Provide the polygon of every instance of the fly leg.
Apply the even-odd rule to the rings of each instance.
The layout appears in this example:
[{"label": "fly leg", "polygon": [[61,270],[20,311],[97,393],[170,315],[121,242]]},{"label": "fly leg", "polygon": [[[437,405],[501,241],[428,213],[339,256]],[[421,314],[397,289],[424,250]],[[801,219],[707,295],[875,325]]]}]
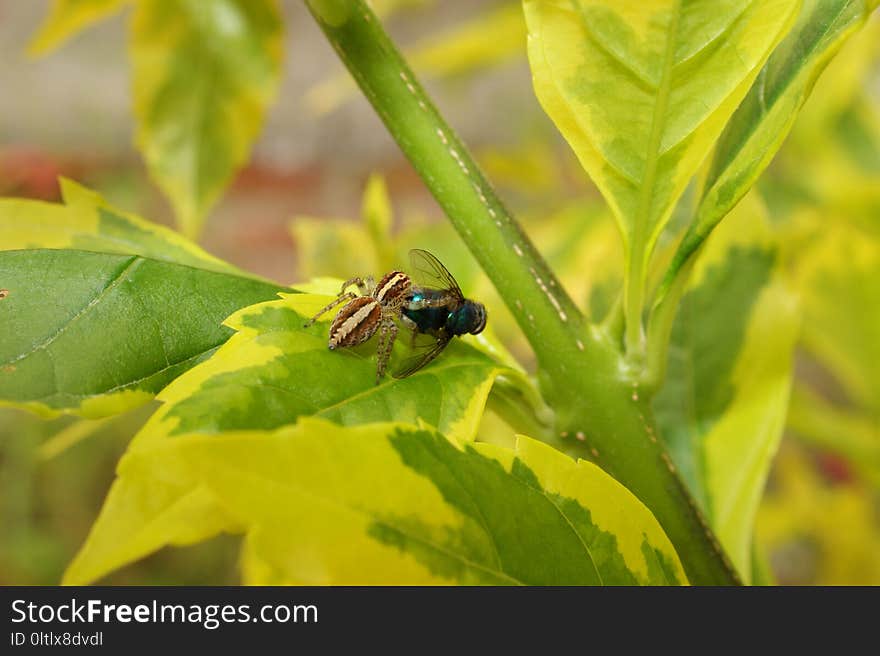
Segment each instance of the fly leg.
[{"label": "fly leg", "polygon": [[401,312],[400,318],[403,323],[410,331],[410,347],[412,350],[415,346],[415,342],[419,331],[418,324],[409,317]]}]

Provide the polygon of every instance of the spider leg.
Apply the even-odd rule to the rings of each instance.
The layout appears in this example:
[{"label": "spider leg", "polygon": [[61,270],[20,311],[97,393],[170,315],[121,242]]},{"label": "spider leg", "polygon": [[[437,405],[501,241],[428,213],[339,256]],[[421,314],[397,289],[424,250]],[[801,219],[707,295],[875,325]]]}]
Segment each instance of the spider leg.
[{"label": "spider leg", "polygon": [[384,318],[383,318],[378,329],[379,335],[377,342],[376,353],[377,351],[377,370],[376,383],[378,386],[382,375],[380,372],[382,372],[384,368],[382,363],[383,355],[386,349],[385,345],[386,343],[388,332],[388,325]]},{"label": "spider leg", "polygon": [[357,297],[352,291],[347,293],[342,293],[333,301],[320,310],[317,314],[313,316],[310,320],[305,323],[303,327],[306,328],[314,324],[317,319],[325,313],[341,304],[346,303]]},{"label": "spider leg", "polygon": [[356,286],[362,295],[367,295],[368,291],[368,285],[373,278],[369,277],[365,280],[359,276],[351,278],[344,282],[341,288],[340,296],[346,293],[346,289],[352,286]]},{"label": "spider leg", "polygon": [[377,353],[377,373],[376,384],[379,384],[385,372],[398,331],[396,323],[390,318],[385,318],[382,323],[378,350]]}]

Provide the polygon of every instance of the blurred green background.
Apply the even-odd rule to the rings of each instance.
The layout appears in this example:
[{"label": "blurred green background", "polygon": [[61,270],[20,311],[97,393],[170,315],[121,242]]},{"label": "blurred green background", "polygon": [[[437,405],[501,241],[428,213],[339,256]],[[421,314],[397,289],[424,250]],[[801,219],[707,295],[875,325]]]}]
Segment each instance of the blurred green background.
[{"label": "blurred green background", "polygon": [[[757,202],[765,204],[786,252],[790,285],[799,293],[805,318],[788,429],[759,514],[757,551],[780,584],[880,584],[880,180],[880,22],[870,26],[849,43],[822,78],[786,145],[759,185]],[[285,283],[341,273],[340,266],[378,267],[358,250],[362,196],[371,173],[381,173],[387,185],[401,248],[428,240],[440,254],[456,237],[366,101],[354,91],[339,61],[298,0],[285,0],[286,54],[281,88],[251,159],[209,217],[201,242],[209,251],[241,267]],[[518,3],[477,0],[376,2],[393,37],[404,47],[444,114],[473,150],[500,192],[559,271],[575,300],[597,309],[618,285],[620,244],[616,228],[591,184],[535,99],[524,54],[525,32]],[[49,1],[0,1],[0,84],[5,91],[0,116],[0,195],[58,200],[57,175],[69,176],[98,190],[115,205],[173,226],[171,207],[150,180],[132,141],[133,124],[123,14],[93,27],[47,58],[27,58],[26,45],[48,10]],[[99,423],[63,417],[49,421],[0,407],[0,584],[54,584],[85,537],[112,480],[116,463],[127,442],[156,404]],[[237,582],[238,538],[224,537],[188,549],[167,549],[104,580],[109,584],[231,584]],[[492,317],[494,329],[524,362],[530,357],[509,316]],[[493,294],[471,261],[448,263],[465,286]]]}]

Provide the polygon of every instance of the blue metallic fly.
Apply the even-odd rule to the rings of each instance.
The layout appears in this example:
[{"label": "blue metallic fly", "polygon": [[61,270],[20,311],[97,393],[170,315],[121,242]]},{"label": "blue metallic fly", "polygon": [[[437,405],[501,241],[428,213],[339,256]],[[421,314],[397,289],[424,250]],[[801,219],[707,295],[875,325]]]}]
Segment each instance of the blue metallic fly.
[{"label": "blue metallic fly", "polygon": [[465,298],[455,279],[438,259],[425,250],[414,249],[410,251],[412,285],[408,291],[401,308],[400,321],[413,331],[413,343],[419,334],[429,335],[434,338],[428,345],[417,349],[415,354],[407,358],[393,373],[395,378],[403,378],[412,374],[428,364],[442,352],[454,336],[469,334],[479,334],[486,326],[487,314],[484,304]]}]

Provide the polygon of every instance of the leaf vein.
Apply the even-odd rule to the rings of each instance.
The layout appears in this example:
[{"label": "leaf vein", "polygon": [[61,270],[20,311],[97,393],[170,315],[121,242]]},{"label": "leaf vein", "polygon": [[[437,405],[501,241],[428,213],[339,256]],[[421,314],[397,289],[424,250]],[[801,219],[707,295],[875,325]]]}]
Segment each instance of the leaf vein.
[{"label": "leaf vein", "polygon": [[23,360],[38,351],[46,349],[75,323],[102,301],[104,297],[116,287],[126,276],[143,262],[144,258],[133,256],[123,268],[109,281],[105,287],[56,332],[41,343],[36,345],[28,351],[19,355],[8,361],[0,364],[0,366],[7,366]]}]

